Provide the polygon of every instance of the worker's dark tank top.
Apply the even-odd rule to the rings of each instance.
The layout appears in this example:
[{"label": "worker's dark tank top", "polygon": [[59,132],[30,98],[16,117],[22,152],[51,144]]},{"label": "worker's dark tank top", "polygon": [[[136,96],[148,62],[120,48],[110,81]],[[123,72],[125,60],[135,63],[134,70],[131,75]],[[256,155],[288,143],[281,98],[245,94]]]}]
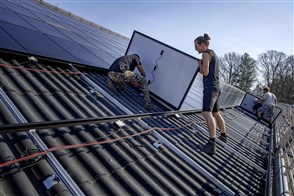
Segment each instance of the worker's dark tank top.
[{"label": "worker's dark tank top", "polygon": [[126,69],[124,70],[134,71],[137,65],[141,64],[141,62],[138,56],[133,54],[132,55],[128,55],[120,57],[113,62],[108,71],[111,72],[111,71],[118,72],[122,72],[121,67],[123,67]]},{"label": "worker's dark tank top", "polygon": [[204,52],[205,53],[209,53],[211,56],[211,61],[209,65],[209,74],[207,76],[203,76],[203,83],[204,87],[217,87],[219,90],[219,60],[217,56],[214,52],[214,51],[209,49]]}]

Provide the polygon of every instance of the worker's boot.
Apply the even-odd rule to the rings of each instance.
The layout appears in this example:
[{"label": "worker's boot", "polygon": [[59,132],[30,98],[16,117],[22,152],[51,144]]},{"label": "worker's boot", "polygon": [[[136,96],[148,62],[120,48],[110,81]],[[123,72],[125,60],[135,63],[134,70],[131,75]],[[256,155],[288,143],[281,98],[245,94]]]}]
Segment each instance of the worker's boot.
[{"label": "worker's boot", "polygon": [[202,151],[209,155],[214,155],[216,152],[216,146],[215,142],[209,140],[208,143],[203,146],[202,147]]},{"label": "worker's boot", "polygon": [[227,136],[220,135],[218,138],[220,140],[225,143],[227,143]]},{"label": "worker's boot", "polygon": [[144,108],[147,110],[155,110],[156,108],[156,106],[152,103],[145,103]]},{"label": "worker's boot", "polygon": [[156,107],[152,102],[149,96],[145,96],[144,98],[145,102],[144,108],[147,110],[155,110],[156,108]]}]

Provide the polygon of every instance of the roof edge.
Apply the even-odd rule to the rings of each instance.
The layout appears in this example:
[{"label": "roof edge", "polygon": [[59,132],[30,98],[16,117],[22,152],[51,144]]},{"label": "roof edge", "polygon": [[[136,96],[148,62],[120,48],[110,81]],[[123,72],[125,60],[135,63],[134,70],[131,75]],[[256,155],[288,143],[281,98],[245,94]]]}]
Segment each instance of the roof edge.
[{"label": "roof edge", "polygon": [[111,30],[97,24],[88,20],[78,16],[61,8],[58,7],[46,2],[43,0],[32,0],[34,1],[49,8],[59,12],[60,13],[73,18],[78,20],[79,21],[94,27],[104,31],[121,37],[127,41],[128,41],[131,39],[129,38]]}]

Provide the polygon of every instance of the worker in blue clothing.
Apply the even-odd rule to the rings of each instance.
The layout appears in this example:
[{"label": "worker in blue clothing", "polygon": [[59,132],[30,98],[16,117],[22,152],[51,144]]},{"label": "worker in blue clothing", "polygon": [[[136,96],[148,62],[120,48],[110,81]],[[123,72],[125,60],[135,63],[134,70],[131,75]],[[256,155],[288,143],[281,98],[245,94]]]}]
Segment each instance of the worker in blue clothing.
[{"label": "worker in blue clothing", "polygon": [[[109,84],[109,88],[115,91],[123,91],[125,83],[139,87],[142,91],[144,95],[144,97],[145,103],[144,108],[148,110],[153,110],[156,108],[152,102],[150,98],[146,76],[144,69],[140,60],[140,56],[136,54],[130,54],[132,55],[127,55],[120,57],[113,62],[108,71]],[[134,70],[137,67],[140,73],[140,74],[135,73]]]},{"label": "worker in blue clothing", "polygon": [[203,74],[203,105],[202,112],[208,127],[210,140],[202,147],[202,151],[210,155],[216,154],[216,146],[215,142],[216,138],[216,126],[218,126],[222,134],[217,138],[226,144],[227,140],[225,122],[219,111],[219,105],[218,101],[221,93],[220,91],[219,78],[219,60],[217,56],[213,50],[209,49],[209,43],[210,37],[205,32],[204,36],[197,37],[194,41],[195,49],[198,53],[202,54],[202,58],[199,62],[199,68],[198,66],[199,73]]}]

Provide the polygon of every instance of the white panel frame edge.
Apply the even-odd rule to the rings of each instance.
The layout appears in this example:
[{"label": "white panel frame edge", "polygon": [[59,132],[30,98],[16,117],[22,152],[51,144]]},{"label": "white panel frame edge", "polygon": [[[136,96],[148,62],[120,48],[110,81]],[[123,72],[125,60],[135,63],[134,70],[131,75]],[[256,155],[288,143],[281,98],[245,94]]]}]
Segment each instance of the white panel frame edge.
[{"label": "white panel frame edge", "polygon": [[[152,38],[137,31],[134,31],[126,52],[126,55],[133,54],[137,54],[140,56],[142,64],[146,73],[147,81],[149,80],[153,81],[148,87],[150,91],[153,94],[178,110],[180,109],[183,102],[196,76],[196,70],[198,66],[198,59],[170,46]],[[153,80],[152,72],[156,64],[156,59],[158,65],[157,69],[153,73],[155,79]],[[162,49],[163,50],[162,57],[161,54]],[[138,72],[137,68],[135,72]]]}]

